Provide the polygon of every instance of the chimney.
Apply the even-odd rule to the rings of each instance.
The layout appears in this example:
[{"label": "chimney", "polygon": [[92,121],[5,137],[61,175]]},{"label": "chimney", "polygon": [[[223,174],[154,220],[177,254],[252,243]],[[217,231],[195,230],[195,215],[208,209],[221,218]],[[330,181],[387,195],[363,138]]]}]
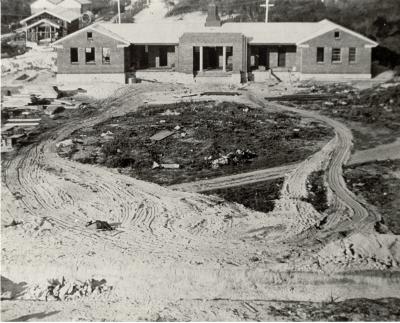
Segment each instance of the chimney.
[{"label": "chimney", "polygon": [[208,7],[208,17],[207,15],[205,26],[208,27],[219,27],[221,26],[221,22],[220,18],[218,14],[218,9],[216,5],[214,0],[212,0]]}]

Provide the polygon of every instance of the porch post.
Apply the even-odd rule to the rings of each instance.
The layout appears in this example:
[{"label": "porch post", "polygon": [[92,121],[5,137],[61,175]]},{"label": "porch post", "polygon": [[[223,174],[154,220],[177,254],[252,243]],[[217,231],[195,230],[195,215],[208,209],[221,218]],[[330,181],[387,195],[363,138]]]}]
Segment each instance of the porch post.
[{"label": "porch post", "polygon": [[226,72],[226,58],[227,50],[226,46],[223,46],[223,72]]},{"label": "porch post", "polygon": [[200,53],[199,57],[200,55],[199,70],[201,72],[203,72],[203,46],[198,47],[200,48]]}]

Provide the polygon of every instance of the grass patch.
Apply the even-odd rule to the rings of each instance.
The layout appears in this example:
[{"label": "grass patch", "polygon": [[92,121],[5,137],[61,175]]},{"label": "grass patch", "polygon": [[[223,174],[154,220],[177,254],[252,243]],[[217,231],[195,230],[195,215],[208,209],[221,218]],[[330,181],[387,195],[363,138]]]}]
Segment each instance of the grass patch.
[{"label": "grass patch", "polygon": [[382,216],[384,225],[395,234],[400,234],[400,160],[392,161],[375,162],[351,166],[344,169],[344,176],[348,186],[354,193],[361,196],[370,204],[376,207],[378,211]]},{"label": "grass patch", "polygon": [[279,197],[284,180],[283,178],[251,184],[241,186],[215,190],[206,192],[203,194],[212,195],[216,195],[226,200],[226,201],[239,203],[251,209],[262,212],[271,212],[274,208],[275,202]]},{"label": "grass patch", "polygon": [[[250,108],[242,104],[230,103],[200,102],[202,103],[182,103],[153,107],[141,107],[136,111],[120,117],[112,118],[89,129],[82,129],[73,134],[74,138],[83,140],[83,145],[77,145],[79,152],[78,161],[100,164],[108,167],[119,168],[121,172],[141,179],[168,185],[239,173],[245,171],[273,167],[300,161],[319,150],[332,136],[333,132],[323,124],[308,120],[302,120],[297,114],[283,113],[271,113],[259,108]],[[150,138],[162,131],[172,131],[171,135],[162,140],[156,141]],[[178,164],[180,169],[153,168],[154,163],[161,164]]]},{"label": "grass patch", "polygon": [[400,135],[400,85],[385,87],[378,86],[374,88],[360,91],[346,84],[305,84],[306,89],[304,93],[326,94],[330,94],[334,96],[324,102],[309,102],[305,103],[301,102],[294,102],[293,105],[306,109],[317,110],[324,114],[342,121],[349,126],[353,133],[354,137],[354,150],[361,150],[373,148],[381,144],[386,144],[395,141]]},{"label": "grass patch", "polygon": [[309,193],[308,197],[305,201],[313,205],[315,209],[319,212],[323,213],[324,211],[328,209],[327,190],[324,184],[324,170],[314,172],[309,176],[308,181],[308,193]]}]

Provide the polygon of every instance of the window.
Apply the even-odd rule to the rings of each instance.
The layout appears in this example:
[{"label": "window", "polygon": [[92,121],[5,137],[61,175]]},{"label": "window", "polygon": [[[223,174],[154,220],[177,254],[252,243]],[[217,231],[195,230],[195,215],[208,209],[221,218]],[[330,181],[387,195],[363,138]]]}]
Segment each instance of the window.
[{"label": "window", "polygon": [[103,48],[102,51],[102,63],[105,64],[110,64],[110,59],[111,55],[110,48]]},{"label": "window", "polygon": [[70,48],[70,62],[73,63],[78,63],[78,48]]},{"label": "window", "polygon": [[286,52],[284,48],[279,48],[278,53],[278,67],[285,67],[286,65]]},{"label": "window", "polygon": [[333,48],[332,51],[332,63],[340,63],[341,61],[341,49],[339,48]]},{"label": "window", "polygon": [[335,31],[334,34],[335,39],[340,39],[340,32],[339,31]]},{"label": "window", "polygon": [[349,48],[349,63],[355,63],[356,61],[356,48]]},{"label": "window", "polygon": [[86,64],[95,64],[95,48],[86,48],[85,51],[85,60]]},{"label": "window", "polygon": [[324,48],[322,47],[318,47],[317,50],[317,58],[316,58],[318,63],[323,63],[324,61]]},{"label": "window", "polygon": [[92,40],[93,39],[93,35],[92,32],[87,32],[87,38],[88,40]]}]

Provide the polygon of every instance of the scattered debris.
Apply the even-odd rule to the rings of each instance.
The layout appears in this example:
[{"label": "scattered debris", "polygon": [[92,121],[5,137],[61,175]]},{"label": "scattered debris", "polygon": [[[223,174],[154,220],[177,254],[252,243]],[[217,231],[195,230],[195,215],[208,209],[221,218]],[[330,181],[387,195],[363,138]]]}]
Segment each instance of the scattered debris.
[{"label": "scattered debris", "polygon": [[66,109],[62,106],[58,105],[48,105],[46,109],[44,111],[47,115],[52,116],[59,113],[63,112]]},{"label": "scattered debris", "polygon": [[331,94],[295,94],[293,95],[286,95],[271,97],[265,97],[265,100],[270,101],[319,101],[328,99],[333,97],[332,96]]},{"label": "scattered debris", "polygon": [[6,228],[16,226],[23,224],[23,222],[21,221],[16,221],[14,218],[11,223],[4,226]]},{"label": "scattered debris", "polygon": [[234,153],[230,153],[213,160],[211,156],[206,159],[207,160],[212,160],[211,165],[213,169],[219,168],[220,166],[227,165],[236,165],[243,162],[247,162],[251,160],[252,159],[257,157],[257,154],[256,154],[248,149],[244,150],[237,149]]},{"label": "scattered debris", "polygon": [[106,231],[111,231],[115,229],[109,224],[109,223],[105,221],[98,220],[92,221],[87,222],[86,227],[95,226],[95,227],[97,230]]},{"label": "scattered debris", "polygon": [[57,86],[53,86],[53,88],[57,94],[57,99],[74,96],[80,93],[87,93],[87,91],[81,88],[79,88],[75,90],[60,90]]},{"label": "scattered debris", "polygon": [[[80,298],[89,296],[94,295],[98,295],[105,292],[112,290],[112,286],[106,285],[107,281],[105,279],[99,280],[93,279],[89,279],[83,282],[77,280],[75,281],[67,282],[63,276],[60,280],[56,279],[49,280],[47,285],[45,297],[45,301],[56,301],[75,300]],[[30,294],[34,294],[31,296],[39,296],[43,294],[38,286],[35,287]]]},{"label": "scattered debris", "polygon": [[65,140],[60,142],[56,144],[57,149],[58,148],[63,147],[67,147],[73,145],[73,140],[71,139],[67,139]]},{"label": "scattered debris", "polygon": [[155,141],[160,141],[174,134],[174,132],[166,130],[163,130],[150,137],[150,140]]},{"label": "scattered debris", "polygon": [[217,92],[204,92],[199,95],[202,96],[240,96],[241,94],[242,93],[234,92],[221,92],[215,91]]}]

